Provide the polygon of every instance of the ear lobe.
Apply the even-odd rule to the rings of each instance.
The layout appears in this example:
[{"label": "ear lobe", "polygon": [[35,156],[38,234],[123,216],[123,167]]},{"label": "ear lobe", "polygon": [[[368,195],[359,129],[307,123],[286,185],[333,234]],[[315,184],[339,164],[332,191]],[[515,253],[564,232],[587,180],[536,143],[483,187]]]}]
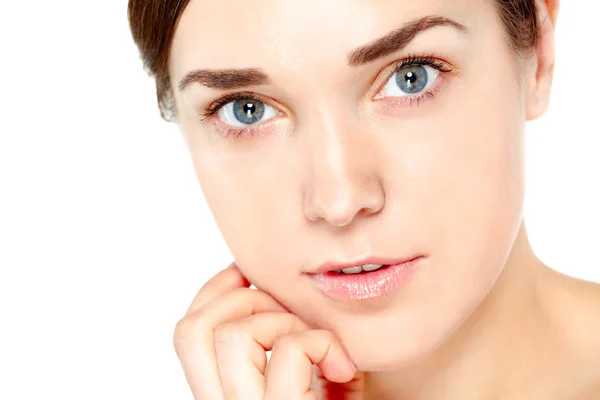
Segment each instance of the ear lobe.
[{"label": "ear lobe", "polygon": [[[526,117],[527,121],[534,120],[541,117],[547,110],[549,106],[552,85],[554,74],[554,56],[550,62],[546,54],[545,58],[537,56],[537,66],[536,71],[530,73],[530,82],[528,86],[527,107]],[[535,59],[532,61],[535,63]]]},{"label": "ear lobe", "polygon": [[533,90],[528,98],[527,110],[526,115],[526,120],[531,121],[536,119],[540,117],[545,113],[548,108],[549,104],[549,93],[542,93],[538,90]]},{"label": "ear lobe", "polygon": [[555,25],[558,9],[559,0],[537,0],[538,5],[537,9],[539,18],[539,36],[535,51],[535,55],[531,61],[535,64],[535,71],[529,76],[528,91],[526,119],[529,121],[536,119],[542,116],[546,111],[549,105],[549,101],[554,73],[555,57],[555,43],[554,39]]}]

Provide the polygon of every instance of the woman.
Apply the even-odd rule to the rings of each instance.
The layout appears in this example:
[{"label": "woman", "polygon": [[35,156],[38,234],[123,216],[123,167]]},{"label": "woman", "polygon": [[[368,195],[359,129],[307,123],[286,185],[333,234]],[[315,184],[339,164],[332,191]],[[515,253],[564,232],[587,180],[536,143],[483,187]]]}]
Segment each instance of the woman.
[{"label": "woman", "polygon": [[173,341],[195,399],[600,399],[599,286],[562,275],[542,263],[531,249],[523,219],[525,122],[541,117],[548,105],[554,66],[554,34],[558,0],[367,1],[345,0],[297,1],[169,1],[129,0],[129,16],[132,33],[148,71],[155,76],[162,117],[178,123],[191,153],[198,179],[216,221],[236,261],[205,284],[176,328]]}]

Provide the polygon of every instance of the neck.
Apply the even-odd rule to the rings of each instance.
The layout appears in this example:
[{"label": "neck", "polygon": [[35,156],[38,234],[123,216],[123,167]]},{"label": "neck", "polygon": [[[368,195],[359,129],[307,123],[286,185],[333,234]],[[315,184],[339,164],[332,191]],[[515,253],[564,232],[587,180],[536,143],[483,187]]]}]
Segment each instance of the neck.
[{"label": "neck", "polygon": [[523,222],[502,274],[486,298],[464,323],[440,348],[423,360],[399,371],[366,374],[366,398],[389,399],[418,399],[422,400],[445,398],[446,393],[452,393],[454,398],[496,398],[514,388],[531,380],[534,374],[538,374],[544,362],[542,355],[551,353],[551,339],[548,334],[552,321],[545,309],[541,282],[550,270],[535,256],[529,242]]}]

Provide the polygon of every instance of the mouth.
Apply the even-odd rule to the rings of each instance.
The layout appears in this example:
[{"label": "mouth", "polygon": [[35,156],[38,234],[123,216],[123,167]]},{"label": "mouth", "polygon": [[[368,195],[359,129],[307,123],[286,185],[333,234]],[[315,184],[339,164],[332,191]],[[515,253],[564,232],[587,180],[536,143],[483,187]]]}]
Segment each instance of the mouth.
[{"label": "mouth", "polygon": [[328,272],[336,273],[338,274],[349,275],[364,274],[383,269],[388,268],[391,264],[365,264],[356,266],[337,269]]},{"label": "mouth", "polygon": [[336,268],[331,268],[332,264],[325,265],[320,268],[322,272],[317,272],[308,274],[317,289],[331,299],[339,301],[352,302],[383,297],[394,293],[407,283],[417,268],[422,262],[423,256],[411,257],[413,258],[387,263],[381,263],[369,262],[347,266],[335,265]]},{"label": "mouth", "polygon": [[404,264],[422,256],[414,256],[400,259],[398,258],[371,257],[351,262],[343,262],[329,261],[322,264],[308,274],[332,273],[336,273],[350,275],[371,272],[397,265]]}]

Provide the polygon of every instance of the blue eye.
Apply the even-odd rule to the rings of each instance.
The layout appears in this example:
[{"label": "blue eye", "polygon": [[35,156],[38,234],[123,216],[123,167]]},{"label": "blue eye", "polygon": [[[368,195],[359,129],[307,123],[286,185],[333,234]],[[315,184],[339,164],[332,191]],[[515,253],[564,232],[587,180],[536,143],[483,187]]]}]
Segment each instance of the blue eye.
[{"label": "blue eye", "polygon": [[228,103],[219,109],[218,114],[219,118],[226,124],[237,127],[242,127],[259,123],[277,116],[277,111],[273,108],[258,100],[253,98],[239,98]]},{"label": "blue eye", "polygon": [[402,68],[392,75],[385,85],[381,93],[384,97],[401,97],[419,93],[424,91],[432,85],[440,74],[440,70],[428,65],[411,65]]}]

